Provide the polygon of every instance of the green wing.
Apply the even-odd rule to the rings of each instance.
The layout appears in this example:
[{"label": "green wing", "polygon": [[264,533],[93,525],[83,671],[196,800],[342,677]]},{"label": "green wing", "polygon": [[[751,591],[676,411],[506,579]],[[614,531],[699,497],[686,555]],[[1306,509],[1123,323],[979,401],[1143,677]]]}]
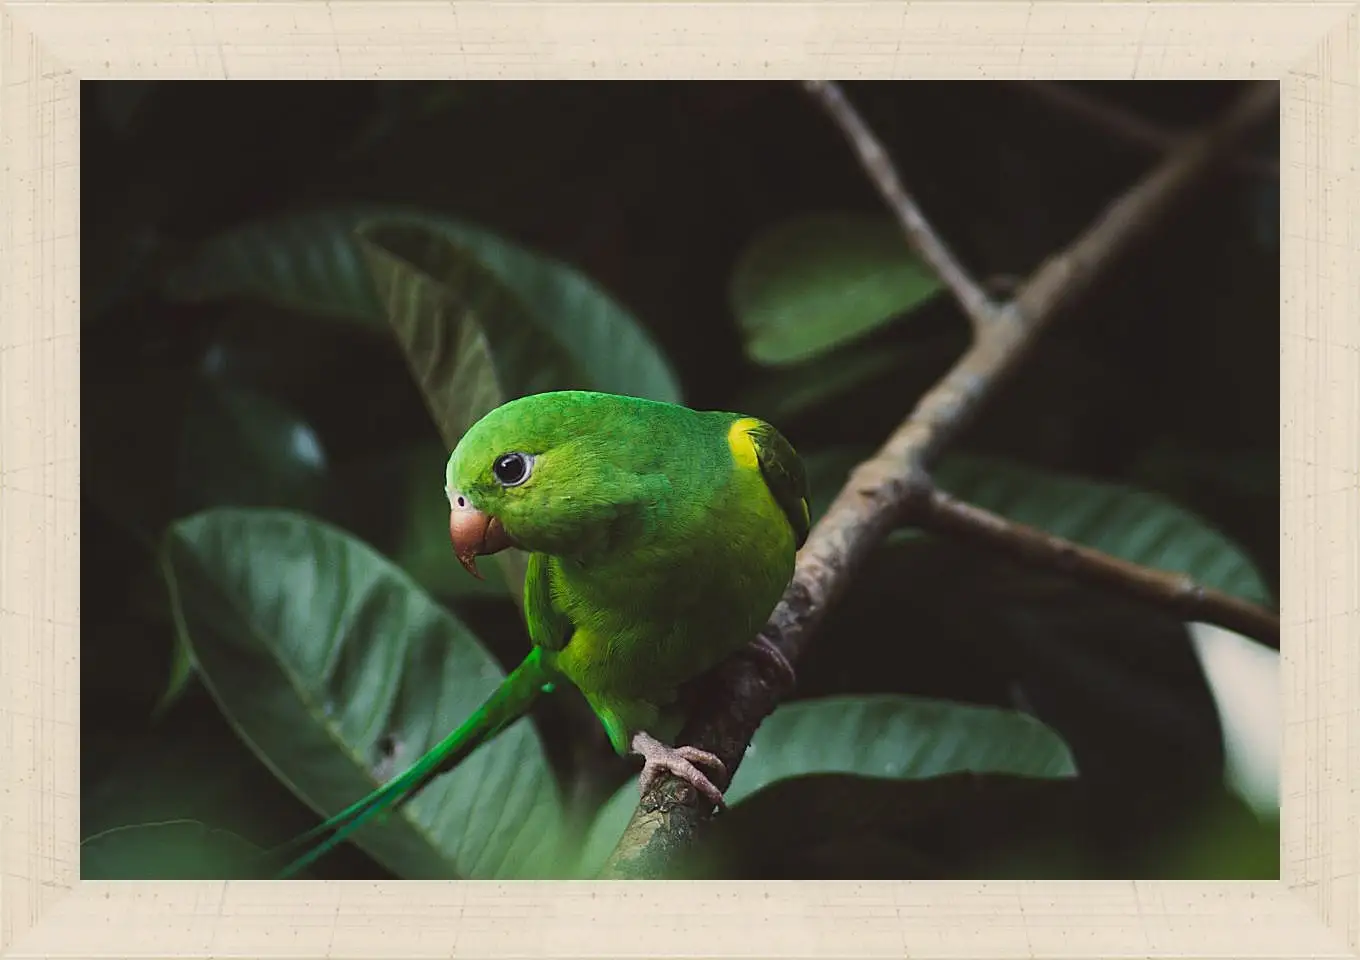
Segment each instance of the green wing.
[{"label": "green wing", "polygon": [[787,517],[795,533],[797,547],[801,548],[806,541],[810,530],[809,486],[804,465],[791,444],[770,424],[751,418],[753,422],[747,431],[754,447],[762,475],[774,498]]},{"label": "green wing", "polygon": [[575,628],[570,620],[552,604],[549,561],[543,554],[534,553],[529,556],[526,572],[524,591],[524,614],[532,644],[554,653],[564,648]]}]

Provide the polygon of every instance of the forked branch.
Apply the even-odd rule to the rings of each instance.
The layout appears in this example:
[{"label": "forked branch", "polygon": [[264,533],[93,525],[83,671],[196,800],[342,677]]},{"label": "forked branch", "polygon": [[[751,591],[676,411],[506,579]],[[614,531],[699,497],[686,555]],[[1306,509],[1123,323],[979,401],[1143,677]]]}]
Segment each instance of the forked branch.
[{"label": "forked branch", "polygon": [[[1278,618],[1269,611],[1203,590],[1182,579],[1141,568],[1018,525],[949,498],[935,489],[927,469],[1002,381],[1019,364],[1059,310],[1109,268],[1143,232],[1161,220],[1242,134],[1276,108],[1279,87],[1273,83],[1256,83],[1213,127],[1180,140],[1151,172],[1110,205],[1070,247],[1048,258],[1006,304],[995,304],[953,256],[906,191],[886,151],[835,83],[814,81],[804,85],[854,147],[866,171],[897,218],[909,242],[941,277],[973,324],[974,342],[952,369],[920,399],[916,407],[873,456],[855,469],[800,553],[792,582],[761,633],[795,664],[829,609],[847,589],[861,566],[890,530],[905,524],[929,527],[1025,558],[1262,639],[1278,638]],[[680,741],[717,754],[733,774],[757,728],[785,693],[748,658],[736,658],[714,673],[706,704],[680,733]],[[655,877],[664,875],[707,813],[687,785],[668,777],[645,794],[601,874],[606,877]]]}]

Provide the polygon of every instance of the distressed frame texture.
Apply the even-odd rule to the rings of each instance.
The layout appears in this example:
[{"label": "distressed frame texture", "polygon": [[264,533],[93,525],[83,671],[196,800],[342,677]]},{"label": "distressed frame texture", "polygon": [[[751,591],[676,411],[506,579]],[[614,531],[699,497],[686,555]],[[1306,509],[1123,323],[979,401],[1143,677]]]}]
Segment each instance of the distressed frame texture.
[{"label": "distressed frame texture", "polygon": [[[1360,6],[1349,2],[1028,3],[864,2],[405,2],[116,2],[112,0],[12,0],[0,4],[0,952],[9,957],[954,956],[1351,957],[1360,945],[1360,795],[1360,602],[1360,427]],[[578,883],[82,883],[78,880],[79,618],[79,82],[80,78],[775,77],[1279,78],[1282,110],[1282,543],[1283,879],[1278,883]]]}]

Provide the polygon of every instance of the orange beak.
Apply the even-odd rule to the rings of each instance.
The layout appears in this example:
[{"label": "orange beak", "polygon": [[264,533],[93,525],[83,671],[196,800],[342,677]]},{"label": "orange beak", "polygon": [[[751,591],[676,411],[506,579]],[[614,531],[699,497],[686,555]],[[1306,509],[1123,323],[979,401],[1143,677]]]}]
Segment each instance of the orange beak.
[{"label": "orange beak", "polygon": [[455,554],[463,567],[477,579],[484,579],[477,569],[475,561],[476,556],[494,554],[515,544],[498,520],[475,508],[461,495],[455,493],[451,495],[450,534]]}]

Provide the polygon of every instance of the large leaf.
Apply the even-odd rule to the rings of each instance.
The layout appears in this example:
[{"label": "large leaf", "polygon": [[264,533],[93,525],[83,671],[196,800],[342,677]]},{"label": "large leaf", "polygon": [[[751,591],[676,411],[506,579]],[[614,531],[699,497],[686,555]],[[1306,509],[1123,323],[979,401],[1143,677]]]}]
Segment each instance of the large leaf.
[{"label": "large leaf", "polygon": [[465,247],[420,224],[378,220],[362,223],[357,232],[384,312],[405,353],[445,443],[452,448],[467,428],[496,406],[520,395],[583,384],[584,378],[571,357],[542,334],[524,300]]},{"label": "large leaf", "polygon": [[1018,522],[1038,528],[1135,563],[1189,576],[1202,584],[1258,603],[1271,604],[1270,592],[1244,552],[1226,536],[1190,512],[1154,494],[1119,485],[1038,470],[1010,462],[959,456],[944,460],[936,472],[937,483],[955,496]]},{"label": "large leaf", "polygon": [[598,286],[575,271],[462,222],[432,220],[419,226],[459,248],[459,257],[474,257],[519,298],[538,327],[556,341],[584,376],[582,385],[605,391],[671,402],[682,400],[680,385],[667,360],[642,326]]},{"label": "large leaf", "polygon": [[[260,392],[204,378],[195,382],[189,390],[174,472],[176,515],[182,516],[215,506],[265,506],[312,510],[321,503],[327,471],[327,458],[316,433],[308,423],[282,403]],[[167,684],[154,714],[161,715],[184,693],[193,677],[192,661],[182,643],[176,639]]]},{"label": "large leaf", "polygon": [[757,362],[777,365],[797,362],[859,337],[918,306],[939,291],[942,285],[912,251],[898,226],[888,217],[841,213],[817,213],[780,223],[758,238],[745,250],[734,270],[730,292],[731,305],[743,334],[748,355]]},{"label": "large leaf", "polygon": [[[420,226],[375,220],[360,227],[359,234],[385,313],[404,352],[446,446],[452,449],[466,430],[493,408],[517,396],[579,384],[580,375],[568,358],[535,328],[522,301],[462,247]],[[505,550],[493,558],[514,594],[519,597],[527,563],[520,550]]]},{"label": "large leaf", "polygon": [[[502,669],[461,623],[376,552],[331,526],[289,512],[218,509],[179,521],[167,536],[165,566],[174,593],[180,628],[206,685],[240,734],[295,793],[322,815],[332,815],[406,767],[475,710],[504,677]],[[528,720],[521,720],[431,785],[400,812],[357,833],[354,841],[397,875],[408,878],[536,876],[552,870],[560,840],[561,802],[538,735]]]},{"label": "large leaf", "polygon": [[117,827],[94,835],[80,843],[81,880],[198,880],[255,879],[262,852],[238,836],[191,820],[174,820]]},{"label": "large leaf", "polygon": [[813,773],[844,773],[892,779],[918,779],[959,772],[1004,773],[1037,777],[1063,777],[1075,775],[1072,759],[1063,741],[1050,729],[1027,715],[961,703],[896,696],[825,698],[788,704],[771,715],[757,730],[728,795],[733,804],[778,780]]},{"label": "large leaf", "polygon": [[261,299],[299,311],[333,316],[385,329],[384,300],[372,282],[355,231],[363,223],[407,228],[441,238],[456,249],[445,254],[444,261],[476,263],[514,295],[522,307],[521,317],[568,355],[584,377],[577,386],[668,401],[679,401],[681,393],[674,372],[645,329],[604,290],[570,266],[519,246],[481,227],[451,218],[398,207],[362,205],[312,211],[245,225],[210,240],[195,256],[167,278],[164,292],[172,297],[193,302],[234,296]]},{"label": "large leaf", "polygon": [[[1022,775],[1043,779],[1075,776],[1075,767],[1066,745],[1053,731],[1035,719],[1019,713],[958,703],[903,696],[820,697],[784,705],[767,718],[757,731],[726,795],[730,807],[779,781],[816,774],[848,774],[888,780],[916,780],[966,772]],[[593,824],[580,865],[584,874],[596,873],[621,834],[638,800],[638,787],[634,781],[625,785],[604,805]]]}]

